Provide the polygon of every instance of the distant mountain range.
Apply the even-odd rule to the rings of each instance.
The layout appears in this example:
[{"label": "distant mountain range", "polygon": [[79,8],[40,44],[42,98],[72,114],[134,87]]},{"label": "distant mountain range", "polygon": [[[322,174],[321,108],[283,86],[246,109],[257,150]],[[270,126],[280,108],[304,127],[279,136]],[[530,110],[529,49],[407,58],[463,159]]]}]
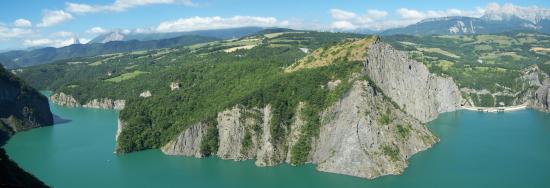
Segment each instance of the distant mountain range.
[{"label": "distant mountain range", "polygon": [[239,28],[194,31],[186,32],[162,33],[142,33],[115,31],[101,35],[95,38],[87,44],[82,44],[76,39],[73,45],[57,48],[52,47],[36,48],[25,50],[16,50],[0,53],[0,64],[4,65],[6,68],[10,69],[48,63],[57,60],[80,57],[92,56],[113,53],[126,52],[164,48],[208,42],[234,38],[239,38],[262,31],[266,28],[256,27],[241,27]]},{"label": "distant mountain range", "polygon": [[519,31],[530,31],[550,34],[550,12],[537,12],[532,14],[516,14],[488,13],[479,18],[458,16],[451,17],[433,18],[423,20],[415,24],[400,28],[389,29],[381,32],[382,35],[393,35],[397,34],[416,35],[450,34],[490,34]]},{"label": "distant mountain range", "polygon": [[191,35],[186,35],[172,38],[157,40],[140,41],[136,40],[124,41],[112,41],[105,43],[74,44],[72,45],[59,48],[49,47],[26,51],[27,50],[18,50],[0,53],[0,63],[9,69],[10,69],[48,63],[57,60],[80,57],[92,56],[104,54],[154,49],[171,47],[201,43],[219,40],[222,40],[219,38]]},{"label": "distant mountain range", "polygon": [[142,41],[153,40],[157,40],[177,37],[180,36],[190,35],[208,37],[218,38],[223,39],[240,38],[247,35],[261,31],[266,28],[258,27],[241,27],[237,28],[222,29],[206,30],[202,30],[183,32],[159,33],[139,33],[133,32],[115,31],[100,35],[90,41],[89,43],[104,43],[112,41],[122,41],[137,40]]},{"label": "distant mountain range", "polygon": [[[141,33],[133,32],[115,31],[98,36],[86,44],[74,44],[69,46],[58,48],[54,48],[50,47],[30,50],[17,50],[0,53],[0,63],[9,69],[47,63],[57,60],[78,57],[91,56],[111,53],[122,52],[179,46],[226,39],[239,38],[249,35],[274,30],[279,30],[283,31],[289,29],[277,28],[247,27],[242,27],[238,28],[165,33]],[[405,27],[389,29],[381,32],[377,32],[364,28],[347,31],[342,31],[355,33],[389,35],[430,35],[491,34],[520,31],[538,32],[550,34],[550,13],[546,12],[535,13],[537,14],[513,15],[493,14],[489,13],[479,18],[459,16],[426,19],[414,24]]]}]

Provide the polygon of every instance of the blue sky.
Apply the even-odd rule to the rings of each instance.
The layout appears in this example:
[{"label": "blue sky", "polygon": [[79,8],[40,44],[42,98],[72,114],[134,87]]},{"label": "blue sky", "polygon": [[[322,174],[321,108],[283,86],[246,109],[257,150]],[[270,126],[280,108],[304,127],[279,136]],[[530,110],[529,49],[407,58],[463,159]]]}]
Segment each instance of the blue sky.
[{"label": "blue sky", "polygon": [[346,1],[282,0],[273,1],[261,0],[107,0],[70,0],[66,1],[52,0],[15,0],[11,1],[2,1],[0,8],[0,50],[24,48],[35,46],[62,46],[68,44],[76,37],[81,38],[84,42],[102,33],[116,29],[129,29],[129,32],[161,32],[182,31],[198,29],[210,29],[250,25],[290,27],[292,28],[326,30],[367,28],[377,30],[401,26],[413,23],[425,18],[454,15],[475,16],[481,16],[490,5],[498,5],[503,11],[506,4],[516,7],[530,7],[549,8],[550,1],[546,0],[482,1],[448,1],[444,2],[435,0],[422,1],[418,0],[400,1],[391,0],[381,1],[350,0]]}]

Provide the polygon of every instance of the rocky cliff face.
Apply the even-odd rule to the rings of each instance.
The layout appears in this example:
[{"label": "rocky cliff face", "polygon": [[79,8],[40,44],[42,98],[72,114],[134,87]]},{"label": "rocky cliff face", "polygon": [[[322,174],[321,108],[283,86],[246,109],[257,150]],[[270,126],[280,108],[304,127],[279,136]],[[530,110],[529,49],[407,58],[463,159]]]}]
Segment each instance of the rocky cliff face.
[{"label": "rocky cliff face", "polygon": [[125,106],[125,100],[115,100],[106,98],[98,99],[93,99],[87,102],[83,105],[76,100],[73,96],[60,92],[61,93],[56,93],[51,96],[50,97],[51,101],[56,104],[63,106],[74,107],[81,107],[79,106],[90,108],[109,109],[122,110]]},{"label": "rocky cliff face", "polygon": [[543,111],[550,112],[550,78],[545,78],[542,83],[540,87],[535,91],[533,100],[531,101],[530,106],[536,109]]},{"label": "rocky cliff face", "polygon": [[[437,140],[420,121],[402,111],[366,81],[356,81],[347,95],[321,114],[323,120],[319,136],[314,138],[309,154],[308,161],[318,165],[317,170],[368,178],[373,178],[383,175],[401,173],[407,165],[406,160],[414,154],[428,148]],[[270,105],[265,107],[248,109],[241,106],[237,106],[219,113],[217,120],[219,147],[216,154],[219,158],[235,160],[256,159],[256,166],[272,166],[285,162],[290,163],[292,153],[291,149],[302,135],[302,128],[305,123],[299,114],[290,126],[282,146],[274,143],[270,133],[271,120],[272,116]],[[201,157],[200,144],[205,134],[206,124],[198,123],[179,134],[179,136],[161,148],[163,152],[170,155],[179,155]],[[296,110],[298,115],[305,104],[300,103]]]},{"label": "rocky cliff face", "polygon": [[[42,126],[53,125],[53,116],[49,108],[48,99],[30,87],[0,66],[0,147],[15,133]],[[31,174],[27,173],[8,157],[3,148],[0,148],[0,187],[47,187],[46,185]]]},{"label": "rocky cliff face", "polygon": [[26,130],[42,126],[53,124],[53,116],[50,110],[47,98],[40,94],[39,92],[28,86],[12,74],[6,71],[0,66],[0,133],[0,141],[4,140],[8,137],[17,132]]},{"label": "rocky cliff face", "polygon": [[61,92],[59,93],[55,93],[49,97],[52,102],[62,106],[73,107],[80,107],[81,105],[73,96],[65,94],[66,93]]},{"label": "rocky cliff face", "polygon": [[[364,66],[364,73],[371,81],[358,80],[355,76],[351,89],[336,103],[322,111],[319,134],[312,137],[306,162],[317,164],[317,170],[366,178],[373,178],[390,174],[400,174],[407,166],[407,160],[413,155],[430,147],[437,142],[437,138],[427,129],[424,123],[436,118],[439,113],[456,110],[462,103],[461,93],[452,79],[432,75],[424,65],[408,58],[407,54],[377,40],[368,49],[368,53]],[[294,149],[303,135],[304,125],[308,124],[300,114],[305,103],[300,103],[295,110],[297,114],[289,127],[285,127],[283,142],[275,142],[270,132],[272,115],[270,105],[260,108],[247,108],[237,105],[218,114],[217,123],[219,148],[215,154],[223,159],[239,160],[254,159],[257,166],[271,166],[286,162],[291,164]],[[207,124],[197,123],[181,133],[178,137],[166,144],[162,149],[165,154],[203,157],[200,148]],[[334,80],[327,84],[334,85]]]},{"label": "rocky cliff face", "polygon": [[368,178],[373,178],[384,175],[393,174],[400,174],[407,166],[407,159],[416,153],[425,150],[438,140],[422,123],[395,106],[370,84],[365,81],[355,83],[348,95],[323,113],[324,124],[321,129],[319,137],[315,143],[311,161],[318,164],[317,170]]},{"label": "rocky cliff face", "polygon": [[202,139],[206,134],[206,125],[201,123],[196,124],[191,126],[191,127],[179,134],[177,138],[171,141],[163,147],[161,149],[165,154],[170,155],[174,155],[193,156],[199,158],[204,157],[200,150]]},{"label": "rocky cliff face", "polygon": [[404,111],[423,122],[427,122],[436,118],[439,113],[451,111],[455,110],[460,107],[462,100],[461,93],[457,86],[451,78],[440,77],[430,73],[426,66],[409,58],[406,53],[395,49],[389,45],[378,40],[369,47],[367,58],[364,64],[364,69],[365,73],[383,92],[400,106]]}]

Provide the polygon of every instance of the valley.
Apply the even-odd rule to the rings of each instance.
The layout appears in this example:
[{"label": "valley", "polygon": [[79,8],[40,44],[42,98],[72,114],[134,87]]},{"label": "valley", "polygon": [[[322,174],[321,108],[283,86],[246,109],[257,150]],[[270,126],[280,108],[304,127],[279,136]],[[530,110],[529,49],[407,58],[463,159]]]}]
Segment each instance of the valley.
[{"label": "valley", "polygon": [[[241,38],[171,48],[74,59],[20,69],[15,73],[37,88],[53,90],[53,103],[69,106],[114,109],[120,109],[116,151],[121,154],[160,147],[165,154],[201,157],[217,156],[223,159],[240,160],[255,159],[258,166],[272,166],[284,163],[299,165],[306,163],[317,164],[319,170],[370,178],[388,174],[400,174],[407,165],[406,160],[416,153],[430,147],[438,140],[424,127],[426,123],[436,118],[439,114],[464,108],[511,106],[524,104],[544,111],[548,110],[546,98],[539,100],[533,95],[538,92],[544,93],[548,56],[530,50],[535,39],[544,41],[546,35],[519,33],[512,37],[505,35],[493,35],[410,37],[383,37],[354,34],[270,29]],[[387,126],[389,130],[365,130],[353,145],[337,145],[351,129],[359,129],[363,124],[374,127]],[[383,137],[368,141],[359,138],[385,131],[394,138]],[[502,56],[485,56],[496,51],[504,54],[521,54],[521,58]],[[350,164],[358,158],[365,158],[364,167]],[[356,105],[358,116],[345,117],[352,111]],[[357,127],[343,128],[352,120]],[[417,95],[427,95],[426,99],[418,100]],[[341,106],[347,99],[355,102]],[[510,48],[517,52],[499,52]],[[349,158],[349,152],[357,152],[354,157]],[[461,44],[475,47],[458,48]],[[479,63],[475,56],[479,56],[484,63]],[[365,144],[369,145],[368,150],[360,146]],[[537,46],[549,46],[539,42]],[[484,76],[483,83],[477,80]]]}]

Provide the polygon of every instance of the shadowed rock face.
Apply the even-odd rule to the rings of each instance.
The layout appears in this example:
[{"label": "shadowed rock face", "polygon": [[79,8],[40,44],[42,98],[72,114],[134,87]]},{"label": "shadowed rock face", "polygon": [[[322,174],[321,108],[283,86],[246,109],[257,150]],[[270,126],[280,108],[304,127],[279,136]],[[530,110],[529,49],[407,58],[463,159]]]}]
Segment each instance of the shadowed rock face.
[{"label": "shadowed rock face", "polygon": [[[24,83],[13,75],[0,66],[0,147],[15,133],[29,129],[53,124],[53,116],[49,108],[48,100],[38,92]],[[48,187],[32,175],[26,172],[22,169],[14,162],[9,159],[3,148],[0,148],[0,187]]]},{"label": "shadowed rock face", "polygon": [[364,70],[366,75],[389,97],[401,107],[404,111],[423,122],[427,122],[436,118],[439,113],[453,111],[460,107],[462,100],[461,93],[457,86],[451,78],[446,78],[434,75],[429,72],[426,66],[409,58],[406,53],[395,49],[389,45],[377,40],[374,44],[369,47],[367,59],[364,64]]},{"label": "shadowed rock face", "polygon": [[[47,98],[39,93],[39,92],[28,86],[12,74],[0,67],[0,132],[4,132],[4,135],[10,136],[18,132],[42,126],[53,124],[53,116],[50,110]],[[0,139],[5,141],[7,137]]]}]

